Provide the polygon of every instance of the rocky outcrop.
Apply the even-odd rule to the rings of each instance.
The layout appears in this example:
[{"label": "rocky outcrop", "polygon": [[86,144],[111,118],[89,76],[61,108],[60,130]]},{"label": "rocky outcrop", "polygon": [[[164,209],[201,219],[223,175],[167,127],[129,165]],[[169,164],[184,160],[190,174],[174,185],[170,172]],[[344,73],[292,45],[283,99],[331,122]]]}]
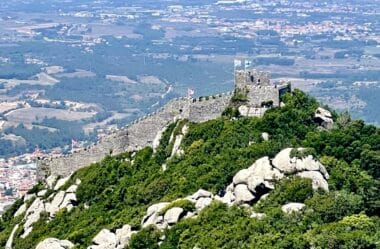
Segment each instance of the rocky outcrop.
[{"label": "rocky outcrop", "polygon": [[281,209],[284,213],[290,214],[294,212],[298,212],[302,211],[302,210],[305,206],[305,204],[301,203],[289,203],[287,204],[282,206]]},{"label": "rocky outcrop", "polygon": [[36,198],[29,208],[27,210],[24,219],[25,220],[24,227],[24,234],[20,236],[24,239],[27,235],[28,236],[32,229],[32,224],[38,221],[40,218],[41,213],[45,211],[45,206],[43,202],[40,198]]},{"label": "rocky outcrop", "polygon": [[49,238],[44,240],[37,245],[36,249],[68,249],[74,247],[74,244],[67,240],[59,240],[55,238]]},{"label": "rocky outcrop", "polygon": [[318,107],[315,113],[314,118],[315,122],[317,122],[320,126],[321,127],[325,129],[329,129],[333,128],[334,123],[331,112],[321,107]]},{"label": "rocky outcrop", "polygon": [[54,188],[55,191],[60,189],[64,184],[65,186],[65,183],[69,180],[71,176],[69,174],[69,176],[59,179],[55,185]]},{"label": "rocky outcrop", "polygon": [[94,245],[89,247],[89,249],[112,249],[116,248],[116,235],[107,229],[102,229],[94,238],[92,241]]},{"label": "rocky outcrop", "polygon": [[[296,175],[304,178],[308,178],[312,180],[312,185],[314,190],[321,189],[328,192],[328,185],[327,180],[329,176],[324,166],[310,155],[304,158],[296,158],[290,156],[292,148],[287,148],[279,152],[271,161],[268,157],[259,158],[253,165],[248,168],[238,171],[233,178],[233,182],[226,188],[224,196],[217,196],[214,198],[228,205],[238,204],[236,205],[250,204],[259,200],[275,187],[275,182],[287,176]],[[301,148],[297,150],[305,150]]]},{"label": "rocky outcrop", "polygon": [[180,219],[181,217],[185,212],[182,208],[178,207],[174,207],[168,210],[167,211],[164,216],[164,220],[170,225],[177,223]]},{"label": "rocky outcrop", "polygon": [[16,224],[13,229],[10,235],[10,236],[7,241],[5,247],[5,249],[12,249],[13,242],[14,238],[14,236],[16,232],[19,227],[19,224]]},{"label": "rocky outcrop", "polygon": [[[170,158],[172,158],[175,156],[181,156],[185,153],[184,152],[180,147],[183,139],[187,133],[189,128],[187,124],[186,124],[182,127],[181,132],[181,133],[176,135],[175,137],[173,146]],[[171,141],[169,142],[172,142],[173,138],[173,133],[170,139]]]},{"label": "rocky outcrop", "polygon": [[24,214],[27,208],[27,207],[26,203],[24,203],[18,208],[19,209],[15,212],[14,217],[20,216],[18,215]]},{"label": "rocky outcrop", "polygon": [[[56,192],[56,190],[61,189],[66,183],[69,179],[69,177],[58,179],[58,182],[56,176],[51,176],[46,179],[45,184],[46,189],[41,190],[37,195],[26,195],[24,198],[24,202],[16,212],[14,215],[15,217],[24,214],[23,223],[23,227],[24,233],[19,237],[25,238],[32,232],[33,228],[33,224],[39,220],[43,212],[48,213],[52,219],[58,211],[65,208],[69,211],[76,205],[76,197],[75,193],[80,182],[79,178],[76,181],[76,183],[69,187],[66,191],[62,190]],[[44,199],[44,197],[48,191],[48,190],[53,192],[48,199]],[[29,207],[27,207],[27,203],[33,198],[35,198]]]},{"label": "rocky outcrop", "polygon": [[116,230],[116,234],[107,229],[103,229],[94,237],[92,241],[93,245],[89,246],[88,249],[123,249],[127,247],[130,239],[133,234],[137,232],[136,231],[132,231],[132,229],[130,225],[125,225],[121,228]]},{"label": "rocky outcrop", "polygon": [[158,203],[151,206],[147,209],[147,212],[142,221],[142,226],[143,228],[148,226],[151,225],[155,225],[159,228],[165,229],[167,226],[168,225],[166,221],[165,223],[163,216],[159,214],[166,206],[170,204],[171,203],[165,202],[161,203]]}]

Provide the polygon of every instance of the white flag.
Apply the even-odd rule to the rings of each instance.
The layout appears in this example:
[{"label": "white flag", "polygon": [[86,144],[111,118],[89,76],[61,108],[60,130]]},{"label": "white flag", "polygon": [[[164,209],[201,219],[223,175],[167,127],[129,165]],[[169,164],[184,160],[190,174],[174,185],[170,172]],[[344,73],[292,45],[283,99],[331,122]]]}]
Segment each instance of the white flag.
[{"label": "white flag", "polygon": [[191,98],[194,94],[195,93],[193,89],[188,88],[188,89],[187,93],[189,98]]},{"label": "white flag", "polygon": [[245,68],[247,68],[251,66],[252,65],[252,61],[250,60],[245,60]]},{"label": "white flag", "polygon": [[242,61],[237,59],[235,59],[234,62],[234,66],[235,68],[238,67],[242,66]]}]

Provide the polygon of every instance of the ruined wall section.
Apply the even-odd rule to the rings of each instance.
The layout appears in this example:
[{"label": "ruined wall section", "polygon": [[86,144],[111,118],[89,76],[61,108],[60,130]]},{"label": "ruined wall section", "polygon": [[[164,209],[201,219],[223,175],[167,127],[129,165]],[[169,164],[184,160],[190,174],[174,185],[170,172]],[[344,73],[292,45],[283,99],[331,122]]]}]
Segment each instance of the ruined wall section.
[{"label": "ruined wall section", "polygon": [[211,96],[202,100],[182,98],[174,99],[155,112],[138,119],[125,127],[101,138],[98,142],[91,146],[75,152],[71,154],[56,158],[46,158],[38,161],[38,177],[41,179],[50,174],[62,176],[66,176],[80,168],[87,166],[93,163],[101,161],[107,155],[116,155],[128,151],[135,151],[147,146],[152,146],[154,140],[158,133],[162,131],[167,125],[179,119],[187,119],[192,122],[202,122],[219,117],[228,105],[232,96],[232,92],[215,96]]},{"label": "ruined wall section", "polygon": [[229,92],[223,95],[215,96],[210,96],[205,99],[194,99],[191,105],[189,116],[189,120],[193,122],[202,122],[220,117],[223,112],[228,106],[232,97],[233,92]]}]

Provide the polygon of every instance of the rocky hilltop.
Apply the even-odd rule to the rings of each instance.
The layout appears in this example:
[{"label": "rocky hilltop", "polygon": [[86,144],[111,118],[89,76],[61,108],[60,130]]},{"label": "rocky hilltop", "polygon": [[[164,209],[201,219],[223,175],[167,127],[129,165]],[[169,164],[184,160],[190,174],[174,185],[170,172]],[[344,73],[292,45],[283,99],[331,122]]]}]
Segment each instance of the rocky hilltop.
[{"label": "rocky hilltop", "polygon": [[281,99],[282,103],[267,109],[262,116],[241,115],[240,111],[244,98],[237,98],[237,105],[229,100],[223,112],[205,120],[192,120],[179,116],[166,123],[154,137],[150,144],[129,150],[124,150],[109,154],[100,161],[63,174],[52,174],[44,179],[2,216],[0,224],[0,247],[23,249],[27,248],[48,249],[80,248],[97,249],[150,248],[376,248],[380,245],[379,190],[380,130],[361,121],[352,121],[347,113],[338,114],[324,107],[302,92],[296,91],[284,93]]}]

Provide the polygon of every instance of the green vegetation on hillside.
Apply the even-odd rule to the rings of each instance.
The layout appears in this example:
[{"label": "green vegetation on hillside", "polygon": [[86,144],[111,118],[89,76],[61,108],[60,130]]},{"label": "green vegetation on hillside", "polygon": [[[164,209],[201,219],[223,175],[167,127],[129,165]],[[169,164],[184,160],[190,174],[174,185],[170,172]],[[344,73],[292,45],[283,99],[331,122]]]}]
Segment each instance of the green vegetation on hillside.
[{"label": "green vegetation on hillside", "polygon": [[[168,230],[161,232],[151,227],[143,229],[132,237],[130,248],[159,248],[157,241],[165,235],[161,248],[311,248],[378,248],[380,235],[380,219],[377,215],[380,211],[379,184],[380,130],[360,121],[351,121],[330,131],[320,131],[313,120],[314,112],[318,105],[316,101],[300,91],[296,90],[284,98],[285,107],[270,109],[263,118],[247,118],[231,119],[224,117],[198,124],[188,123],[189,131],[182,142],[183,156],[165,160],[170,154],[170,133],[179,132],[185,121],[170,125],[164,133],[156,153],[150,148],[144,148],[135,154],[127,153],[105,159],[88,167],[78,170],[64,187],[65,189],[78,178],[82,181],[77,190],[78,206],[70,212],[62,210],[49,223],[46,215],[33,225],[33,232],[25,239],[16,239],[13,247],[19,249],[34,248],[39,241],[49,237],[71,240],[79,248],[87,248],[95,235],[103,228],[114,230],[130,223],[137,230],[148,206],[163,201],[172,201],[193,193],[202,188],[217,194],[222,192],[239,170],[248,167],[257,159],[264,156],[272,157],[284,147],[301,147],[310,148],[326,167],[330,175],[329,183],[330,193],[312,191],[310,180],[291,178],[281,180],[265,200],[255,205],[253,209],[265,213],[266,217],[262,219],[252,219],[246,209],[234,206],[229,207],[217,202],[204,209],[197,218],[181,221]],[[5,217],[12,217],[13,207],[0,221],[0,247],[4,246],[15,221]],[[307,205],[304,213],[287,215],[282,212],[280,206],[290,202],[303,202]],[[260,135],[264,132],[270,133],[270,141],[264,141]],[[184,208],[192,209],[188,203],[180,203]],[[167,163],[167,171],[162,170],[162,163]],[[17,232],[17,238],[22,232],[21,227]]]}]

